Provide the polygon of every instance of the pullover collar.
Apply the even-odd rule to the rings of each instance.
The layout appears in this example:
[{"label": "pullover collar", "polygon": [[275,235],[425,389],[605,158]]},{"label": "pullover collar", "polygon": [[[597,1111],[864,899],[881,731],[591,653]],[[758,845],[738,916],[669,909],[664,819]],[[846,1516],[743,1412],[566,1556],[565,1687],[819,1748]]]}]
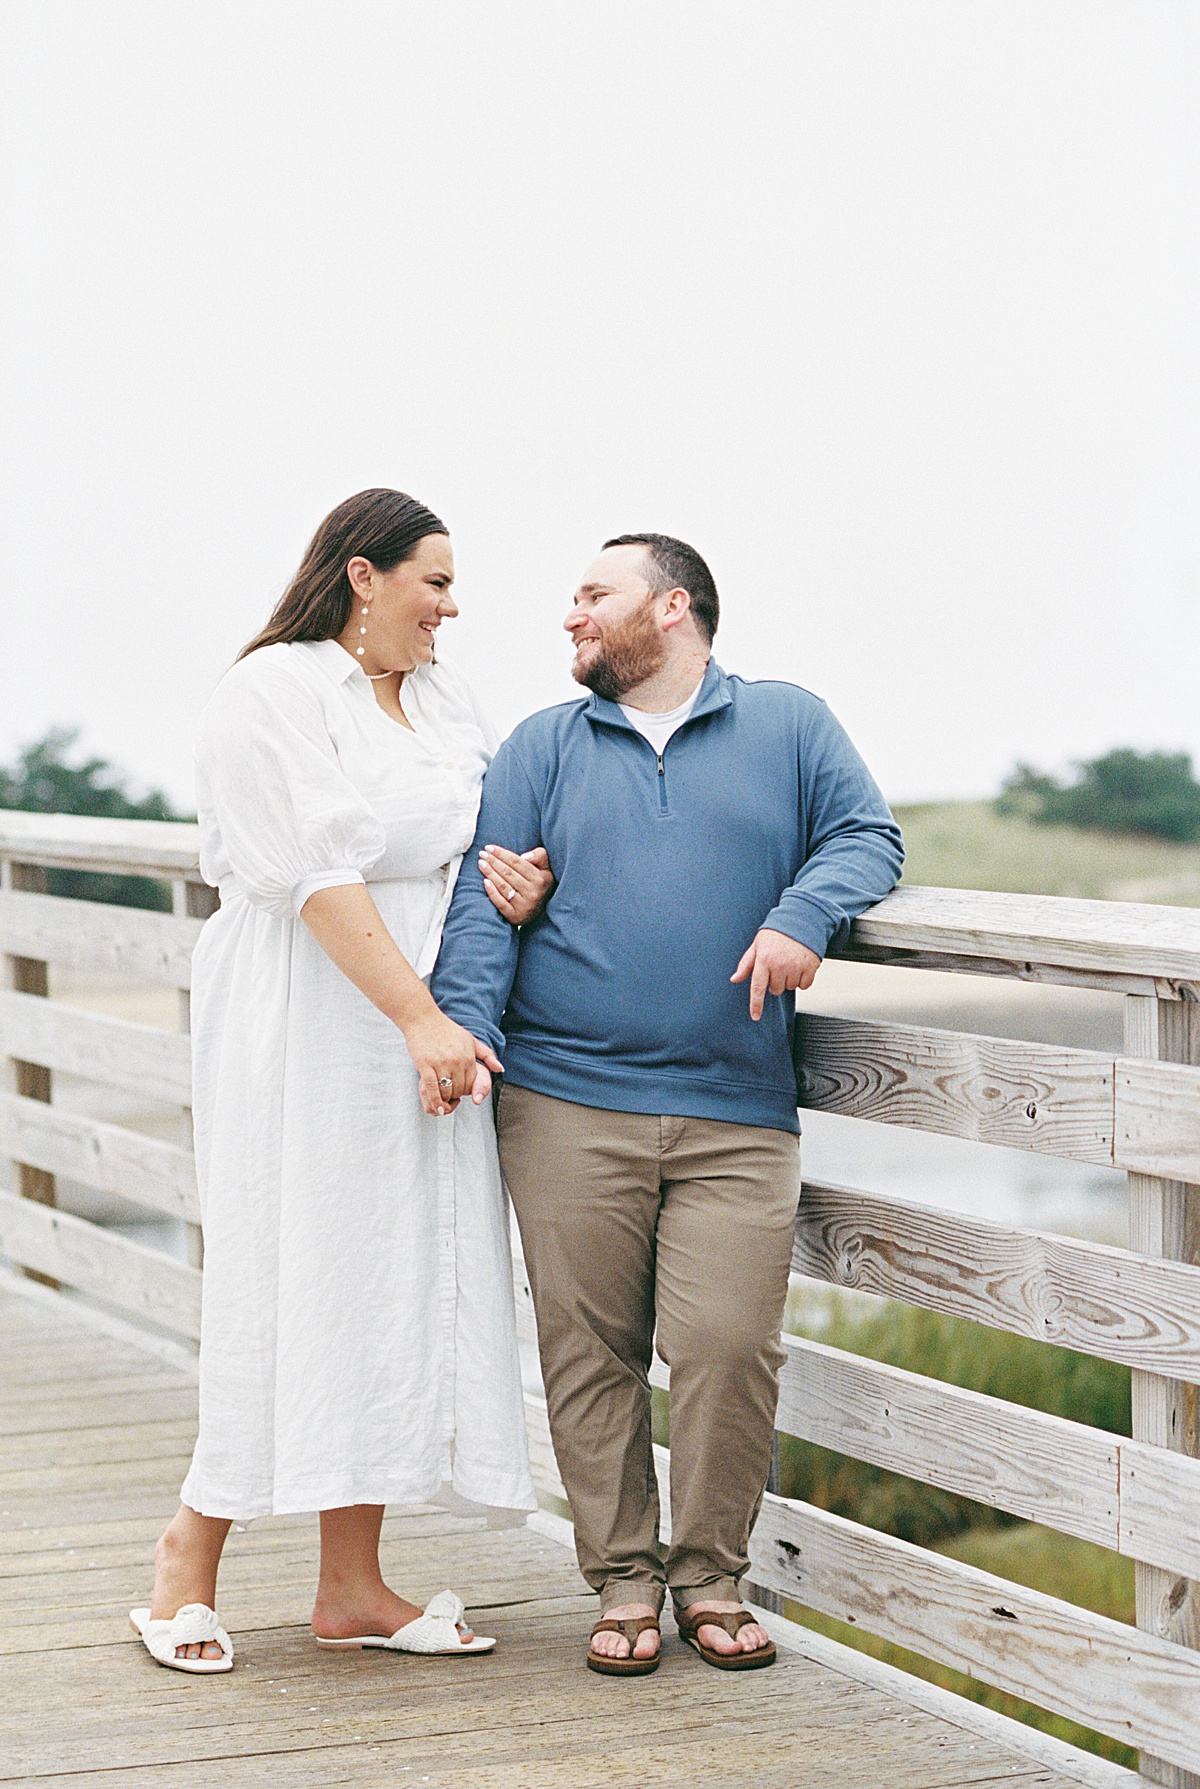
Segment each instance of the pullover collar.
[{"label": "pullover collar", "polygon": [[[727,676],[714,659],[710,658],[693,709],[677,731],[682,732],[703,716],[732,705]],[[592,691],[584,708],[584,715],[595,724],[609,726],[633,733],[638,731],[616,703],[600,697]]]}]

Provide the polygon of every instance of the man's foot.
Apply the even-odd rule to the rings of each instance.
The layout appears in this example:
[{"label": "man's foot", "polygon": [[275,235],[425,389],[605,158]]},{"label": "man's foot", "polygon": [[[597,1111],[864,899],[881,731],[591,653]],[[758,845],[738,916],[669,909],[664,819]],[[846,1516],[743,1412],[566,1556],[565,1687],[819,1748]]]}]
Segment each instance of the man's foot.
[{"label": "man's foot", "polygon": [[[423,1609],[399,1596],[382,1583],[342,1602],[331,1596],[318,1596],[312,1615],[312,1630],[320,1639],[346,1639],[367,1635],[387,1638],[422,1615]],[[458,1630],[463,1639],[468,1641],[474,1637],[473,1630],[459,1622]]]},{"label": "man's foot", "polygon": [[[758,1624],[751,1622],[741,1626],[736,1636],[731,1636],[723,1625],[704,1623],[696,1631],[696,1637],[702,1645],[717,1653],[729,1656],[739,1653],[755,1652],[770,1645],[770,1636]],[[704,1610],[719,1614],[737,1614],[742,1607],[741,1603],[703,1599],[687,1605],[683,1612],[691,1622]]]},{"label": "man's foot", "polygon": [[[623,1634],[609,1632],[595,1634],[591,1642],[591,1649],[597,1656],[615,1659],[628,1659],[631,1655],[630,1644]],[[652,1606],[641,1602],[613,1607],[605,1611],[605,1618],[617,1621],[642,1617],[657,1618],[658,1611]],[[634,1659],[650,1659],[659,1651],[660,1639],[658,1633],[648,1629],[639,1635],[632,1649]]]},{"label": "man's foot", "polygon": [[[212,1570],[205,1555],[198,1549],[189,1545],[173,1521],[155,1545],[155,1580],[150,1609],[151,1620],[172,1620],[184,1605],[199,1603],[212,1608],[215,1591]],[[174,1651],[177,1658],[215,1660],[223,1656],[221,1645],[214,1642],[178,1646]]]}]

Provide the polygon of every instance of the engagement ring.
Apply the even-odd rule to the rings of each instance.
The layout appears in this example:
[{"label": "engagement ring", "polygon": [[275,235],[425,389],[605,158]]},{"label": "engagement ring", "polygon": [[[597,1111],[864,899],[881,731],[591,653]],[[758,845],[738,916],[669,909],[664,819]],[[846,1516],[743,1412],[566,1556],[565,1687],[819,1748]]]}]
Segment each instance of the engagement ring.
[{"label": "engagement ring", "polygon": [[441,1077],[439,1080],[439,1086],[446,1088],[452,1087],[453,1083],[451,1078],[447,1077]]}]

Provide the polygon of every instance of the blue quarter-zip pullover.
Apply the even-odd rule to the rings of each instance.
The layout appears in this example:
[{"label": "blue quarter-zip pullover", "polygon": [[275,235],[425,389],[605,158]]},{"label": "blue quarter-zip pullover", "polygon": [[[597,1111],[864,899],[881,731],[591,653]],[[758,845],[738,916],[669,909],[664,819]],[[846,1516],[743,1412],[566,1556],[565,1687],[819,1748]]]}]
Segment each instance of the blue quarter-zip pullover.
[{"label": "blue quarter-zip pullover", "polygon": [[[759,1023],[749,1017],[748,985],[728,979],[760,927],[776,929],[820,954],[847,935],[850,920],[894,887],[904,857],[899,829],[864,763],[824,701],[791,684],[729,677],[710,660],[695,708],[659,755],[614,703],[592,696],[534,714],[502,745],[485,777],[476,843],[462,865],[432,983],[438,1005],[502,1056],[508,1081],[544,1094],[611,1110],[710,1118],[797,1132],[792,994],[768,998]],[[521,852],[544,844],[559,883],[543,914],[518,932],[491,906],[478,869],[478,848],[492,842]]]}]

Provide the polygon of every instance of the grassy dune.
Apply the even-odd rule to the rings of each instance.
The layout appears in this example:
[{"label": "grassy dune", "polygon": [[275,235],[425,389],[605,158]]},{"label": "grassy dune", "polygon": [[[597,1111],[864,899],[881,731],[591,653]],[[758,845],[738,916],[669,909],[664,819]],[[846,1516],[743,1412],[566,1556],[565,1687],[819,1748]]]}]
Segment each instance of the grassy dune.
[{"label": "grassy dune", "polygon": [[1181,845],[1144,837],[1111,835],[1065,827],[1040,826],[1022,818],[997,816],[988,802],[948,802],[896,808],[908,851],[904,877],[912,884],[1182,905],[1200,905],[1200,845]]}]

